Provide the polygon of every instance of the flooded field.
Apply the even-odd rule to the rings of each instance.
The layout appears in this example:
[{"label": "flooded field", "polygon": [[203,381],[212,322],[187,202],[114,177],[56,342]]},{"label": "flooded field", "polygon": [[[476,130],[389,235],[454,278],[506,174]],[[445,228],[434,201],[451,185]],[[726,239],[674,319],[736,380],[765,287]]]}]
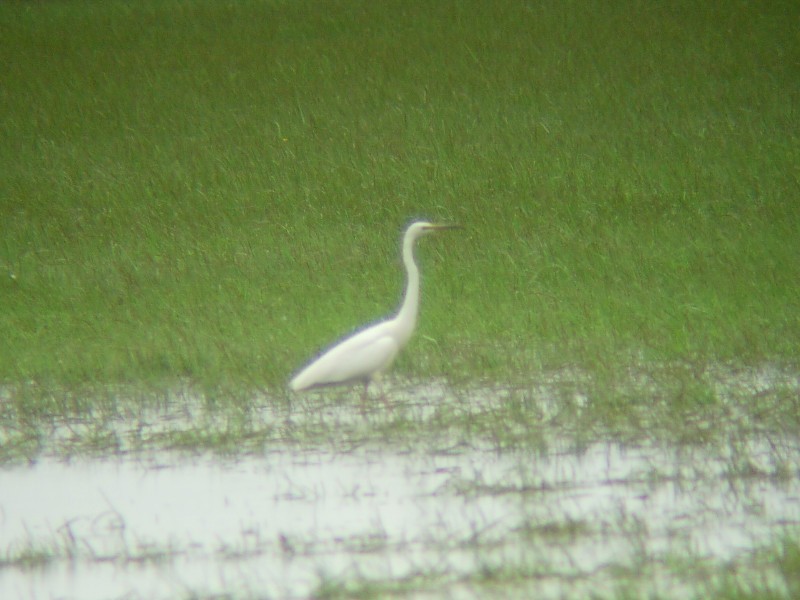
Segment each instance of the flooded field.
[{"label": "flooded field", "polygon": [[[698,413],[687,414],[685,431],[638,430],[578,427],[589,401],[556,377],[523,391],[474,389],[455,393],[443,384],[397,386],[389,391],[392,407],[362,414],[360,404],[341,395],[310,395],[294,406],[254,406],[233,442],[230,411],[214,410],[184,392],[169,402],[82,422],[53,423],[45,446],[28,461],[10,461],[0,469],[0,598],[340,597],[351,596],[477,597],[489,593],[506,597],[692,597],[738,582],[757,582],[759,589],[790,597],[796,583],[774,552],[777,543],[797,544],[800,521],[800,436],[794,428],[755,423],[745,404],[798,393],[796,378],[773,375],[761,381],[752,373],[740,381],[727,375],[714,403],[701,413],[712,421],[697,424]],[[5,432],[4,443],[20,443],[20,438]],[[519,422],[505,410],[516,403]],[[651,413],[662,414],[651,398]]]}]

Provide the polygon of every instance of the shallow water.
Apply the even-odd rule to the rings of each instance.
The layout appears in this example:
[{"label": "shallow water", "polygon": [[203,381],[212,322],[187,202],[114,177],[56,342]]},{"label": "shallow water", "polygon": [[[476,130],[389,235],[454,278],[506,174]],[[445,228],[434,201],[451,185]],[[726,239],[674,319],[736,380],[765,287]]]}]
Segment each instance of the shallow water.
[{"label": "shallow water", "polygon": [[[428,595],[473,597],[480,586],[544,598],[593,594],[612,596],[619,588],[677,598],[696,591],[698,577],[756,552],[800,525],[800,437],[750,427],[701,445],[651,441],[626,444],[607,439],[581,443],[555,430],[546,433],[539,450],[524,448],[501,450],[489,443],[398,444],[368,435],[363,443],[331,444],[271,443],[267,450],[222,456],[209,451],[193,454],[155,449],[65,459],[63,453],[43,454],[32,465],[8,465],[0,471],[0,598],[164,598],[229,594],[239,597],[307,597],[333,586],[373,586]],[[350,408],[328,409],[304,418],[359,423],[369,432],[376,425]],[[412,413],[419,390],[407,396]],[[181,424],[173,414],[168,423]]]},{"label": "shallow water", "polygon": [[[472,450],[442,456],[363,449],[345,454],[283,450],[227,461],[205,456],[189,460],[161,454],[112,460],[41,461],[33,467],[1,471],[2,508],[0,545],[8,554],[28,546],[50,547],[60,557],[43,568],[0,570],[0,597],[172,597],[190,592],[201,594],[230,593],[303,597],[314,591],[324,578],[394,580],[422,574],[454,581],[469,579],[488,567],[516,566],[541,572],[540,593],[555,596],[576,588],[571,578],[603,573],[611,565],[634,565],[644,557],[664,557],[675,554],[726,561],[769,541],[776,530],[800,522],[800,487],[796,477],[787,482],[760,476],[734,480],[726,474],[730,459],[723,454],[695,451],[688,456],[671,448],[627,447],[598,442],[581,453],[557,451],[537,459]],[[752,441],[751,457],[770,463],[771,443]],[[602,590],[603,576],[595,577],[594,591]]]}]

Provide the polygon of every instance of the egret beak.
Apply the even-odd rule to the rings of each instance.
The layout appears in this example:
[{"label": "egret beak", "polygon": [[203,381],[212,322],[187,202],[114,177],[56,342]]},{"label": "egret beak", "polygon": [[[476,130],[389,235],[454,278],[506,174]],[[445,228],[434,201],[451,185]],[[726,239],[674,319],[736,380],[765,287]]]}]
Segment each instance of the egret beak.
[{"label": "egret beak", "polygon": [[442,230],[463,229],[464,227],[458,224],[432,224],[425,229],[429,230],[434,231]]}]

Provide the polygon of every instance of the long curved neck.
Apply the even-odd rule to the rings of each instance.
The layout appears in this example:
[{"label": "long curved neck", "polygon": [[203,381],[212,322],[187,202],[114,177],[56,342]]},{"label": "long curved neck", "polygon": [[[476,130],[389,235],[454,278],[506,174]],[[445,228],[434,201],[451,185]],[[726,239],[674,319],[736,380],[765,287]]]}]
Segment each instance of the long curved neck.
[{"label": "long curved neck", "polygon": [[409,332],[413,329],[417,316],[419,301],[419,271],[414,261],[413,250],[415,239],[410,236],[406,236],[404,240],[402,253],[403,261],[407,276],[407,283],[404,298],[396,319],[399,322],[409,326]]}]

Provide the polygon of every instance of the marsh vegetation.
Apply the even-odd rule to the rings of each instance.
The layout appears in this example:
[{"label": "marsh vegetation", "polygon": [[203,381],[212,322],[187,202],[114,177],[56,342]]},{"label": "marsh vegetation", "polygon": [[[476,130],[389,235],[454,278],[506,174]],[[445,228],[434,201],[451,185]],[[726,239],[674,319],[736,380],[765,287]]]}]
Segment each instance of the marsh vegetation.
[{"label": "marsh vegetation", "polygon": [[[0,3],[0,341],[0,596],[254,597],[517,596],[791,598],[800,594],[799,508],[800,202],[798,91],[800,56],[797,3],[498,2],[192,1]],[[378,399],[364,412],[357,390],[290,395],[285,384],[310,353],[358,325],[390,313],[403,285],[396,249],[400,232],[415,217],[462,223],[464,232],[420,247],[423,293],[418,331],[385,386],[388,407]]]}]

